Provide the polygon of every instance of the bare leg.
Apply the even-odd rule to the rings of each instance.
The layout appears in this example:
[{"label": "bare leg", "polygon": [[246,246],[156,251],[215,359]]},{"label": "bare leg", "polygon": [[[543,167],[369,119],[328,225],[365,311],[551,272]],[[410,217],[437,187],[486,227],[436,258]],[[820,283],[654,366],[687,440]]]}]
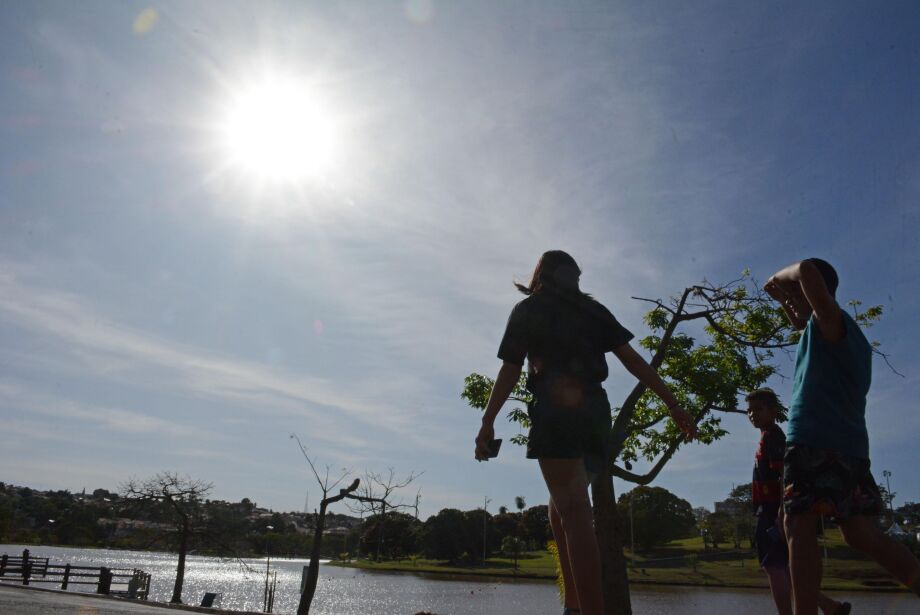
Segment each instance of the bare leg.
[{"label": "bare leg", "polygon": [[785,528],[789,549],[789,567],[792,585],[794,611],[795,615],[818,615],[818,597],[822,573],[821,563],[817,540],[817,515],[810,512],[785,515]]},{"label": "bare leg", "polygon": [[601,585],[601,570],[599,550],[593,526],[593,514],[588,496],[586,476],[583,459],[540,459],[539,463],[553,503],[559,515],[569,554],[572,574],[582,615],[603,615],[603,599]]},{"label": "bare leg", "polygon": [[767,574],[772,596],[779,615],[793,615],[792,605],[791,586],[788,570],[785,568],[778,568],[773,567],[764,569]]},{"label": "bare leg", "polygon": [[577,591],[574,584],[571,562],[572,557],[569,551],[568,546],[563,529],[561,517],[552,499],[550,499],[548,508],[550,524],[556,544],[563,578],[565,597],[565,608],[578,609],[579,605]]},{"label": "bare leg", "polygon": [[846,541],[850,546],[864,553],[882,566],[903,584],[920,596],[920,563],[905,546],[897,542],[880,530],[875,517],[861,516],[855,516],[839,523],[841,530]]}]

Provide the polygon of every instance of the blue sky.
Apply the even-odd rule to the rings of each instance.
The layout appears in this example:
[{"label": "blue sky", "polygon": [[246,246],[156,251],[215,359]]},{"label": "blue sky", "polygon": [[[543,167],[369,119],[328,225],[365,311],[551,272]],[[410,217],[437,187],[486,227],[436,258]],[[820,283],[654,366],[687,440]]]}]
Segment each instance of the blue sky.
[{"label": "blue sky", "polygon": [[[890,470],[897,503],[920,498],[920,477],[913,471],[920,428],[915,391],[920,381],[917,328],[920,218],[920,9],[912,2],[629,3],[411,2],[170,3],[90,2],[4,3],[0,14],[0,480],[46,488],[115,488],[127,478],[169,469],[214,482],[216,498],[250,498],[273,509],[299,509],[317,494],[290,434],[297,433],[322,465],[374,470],[421,471],[422,514],[446,507],[474,508],[488,495],[497,507],[523,494],[532,505],[547,498],[535,464],[512,446],[487,465],[471,459],[479,416],[458,398],[465,374],[495,373],[497,344],[517,295],[511,281],[526,279],[540,253],[559,247],[573,253],[585,272],[582,283],[640,337],[644,307],[629,296],[664,297],[704,278],[729,281],[747,266],[760,280],[794,259],[820,255],[836,264],[842,279],[839,296],[887,306],[885,319],[871,331],[905,378],[876,361],[868,414],[873,468]],[[227,152],[228,112],[239,98],[272,78],[302,87],[332,143],[291,177],[272,178],[262,158],[244,161]],[[712,446],[685,446],[655,483],[706,507],[749,478],[757,435],[741,416],[724,420],[732,434]],[[613,360],[608,390],[614,404],[630,390],[630,380]],[[515,431],[500,421],[500,436]]]}]

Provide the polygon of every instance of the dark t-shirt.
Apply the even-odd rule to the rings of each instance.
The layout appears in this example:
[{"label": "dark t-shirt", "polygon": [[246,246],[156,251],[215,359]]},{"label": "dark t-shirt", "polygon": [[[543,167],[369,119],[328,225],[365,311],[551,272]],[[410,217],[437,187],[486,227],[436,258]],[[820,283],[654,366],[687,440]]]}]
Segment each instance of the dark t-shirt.
[{"label": "dark t-shirt", "polygon": [[541,366],[541,372],[553,372],[575,377],[588,384],[603,382],[609,373],[604,355],[630,341],[634,336],[618,322],[609,310],[598,302],[588,297],[545,289],[519,302],[510,315],[498,353],[499,359],[522,366],[526,357]]},{"label": "dark t-shirt", "polygon": [[755,514],[775,517],[782,499],[783,464],[786,442],[786,438],[780,427],[775,424],[762,431],[762,436],[755,457],[752,486],[752,500]]}]

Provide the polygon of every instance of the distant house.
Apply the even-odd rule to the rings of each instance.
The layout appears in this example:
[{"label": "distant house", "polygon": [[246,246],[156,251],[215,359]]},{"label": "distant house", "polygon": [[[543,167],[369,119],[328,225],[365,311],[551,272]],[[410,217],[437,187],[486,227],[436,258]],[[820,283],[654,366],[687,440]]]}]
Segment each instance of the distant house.
[{"label": "distant house", "polygon": [[351,531],[348,527],[338,526],[324,530],[324,535],[337,535],[342,536],[346,535]]}]

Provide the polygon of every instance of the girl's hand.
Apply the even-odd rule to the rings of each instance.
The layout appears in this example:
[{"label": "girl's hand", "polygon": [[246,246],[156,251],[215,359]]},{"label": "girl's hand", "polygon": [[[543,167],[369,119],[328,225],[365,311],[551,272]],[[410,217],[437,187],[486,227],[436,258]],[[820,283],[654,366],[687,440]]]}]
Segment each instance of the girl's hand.
[{"label": "girl's hand", "polygon": [[489,445],[492,439],[494,439],[494,429],[492,425],[484,422],[475,440],[476,447],[474,454],[475,458],[479,461],[488,461]]},{"label": "girl's hand", "polygon": [[679,428],[685,435],[687,440],[693,440],[698,434],[696,424],[687,411],[681,405],[677,405],[670,409],[669,408],[669,413]]}]

